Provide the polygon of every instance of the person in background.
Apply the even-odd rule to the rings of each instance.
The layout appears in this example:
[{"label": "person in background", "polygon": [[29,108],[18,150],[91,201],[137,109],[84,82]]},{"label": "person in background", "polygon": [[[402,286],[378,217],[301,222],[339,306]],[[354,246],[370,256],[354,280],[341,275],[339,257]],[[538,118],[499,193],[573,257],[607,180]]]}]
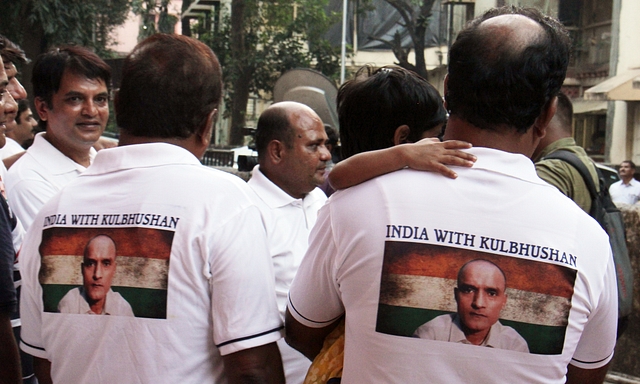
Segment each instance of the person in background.
[{"label": "person in background", "polygon": [[609,187],[609,192],[614,203],[635,204],[640,198],[640,182],[634,179],[635,165],[631,160],[625,160],[620,165],[618,172],[621,180],[614,183]]}]

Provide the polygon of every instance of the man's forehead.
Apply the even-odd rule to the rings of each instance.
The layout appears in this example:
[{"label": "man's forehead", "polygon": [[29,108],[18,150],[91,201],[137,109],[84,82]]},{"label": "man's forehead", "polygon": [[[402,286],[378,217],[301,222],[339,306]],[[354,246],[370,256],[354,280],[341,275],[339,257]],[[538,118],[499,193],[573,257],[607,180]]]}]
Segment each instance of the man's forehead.
[{"label": "man's forehead", "polygon": [[483,261],[473,261],[465,266],[461,274],[461,280],[482,278],[489,277],[493,279],[497,278],[501,284],[504,280],[501,270],[497,266],[492,263]]},{"label": "man's forehead", "polygon": [[106,93],[106,84],[104,80],[98,77],[94,78],[89,78],[82,74],[67,70],[65,70],[61,78],[60,82],[60,86],[58,92],[64,91],[67,92],[72,91],[76,91],[75,87],[83,86],[83,83],[88,83],[92,85],[97,85],[105,88]]}]

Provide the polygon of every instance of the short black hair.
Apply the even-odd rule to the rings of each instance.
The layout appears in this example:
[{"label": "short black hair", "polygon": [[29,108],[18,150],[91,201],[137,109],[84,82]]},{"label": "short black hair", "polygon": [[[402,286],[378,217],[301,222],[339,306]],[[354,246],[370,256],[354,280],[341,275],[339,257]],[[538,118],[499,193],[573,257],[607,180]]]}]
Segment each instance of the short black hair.
[{"label": "short black hair", "polygon": [[346,82],[339,89],[337,99],[342,155],[345,159],[357,153],[392,147],[395,130],[402,125],[407,125],[410,129],[409,141],[415,142],[421,139],[424,132],[446,122],[446,113],[441,95],[429,82],[412,71],[396,66],[387,66],[380,68],[366,66],[359,69],[354,79]]},{"label": "short black hair", "polygon": [[19,46],[4,36],[0,34],[0,42],[1,40],[0,49],[0,54],[4,60],[11,62],[15,65],[22,64],[27,64],[29,61],[24,52]]},{"label": "short black hair", "polygon": [[214,108],[218,108],[222,94],[222,72],[217,56],[207,45],[195,39],[181,35],[155,34],[138,44],[125,60],[122,69],[122,82],[115,101],[116,118],[119,128],[137,137],[156,138],[187,138],[196,133],[203,127]]},{"label": "short black hair", "polygon": [[274,140],[281,141],[288,148],[292,148],[294,139],[294,132],[289,121],[289,116],[285,108],[278,108],[276,102],[275,107],[267,108],[259,117],[255,134],[255,142],[256,150],[260,159],[266,154],[266,150],[269,143]]},{"label": "short black hair", "polygon": [[[52,97],[60,88],[62,77],[68,71],[76,75],[80,75],[93,80],[98,79],[103,81],[110,92],[111,86],[111,67],[93,52],[84,47],[74,46],[64,46],[62,47],[54,48],[38,56],[34,64],[32,75],[32,79],[34,98],[38,98],[44,101],[50,110],[52,107]],[[46,121],[42,120],[39,124],[43,130],[46,129]]]},{"label": "short black hair", "polygon": [[[561,23],[533,8],[523,8],[512,6],[491,9],[472,21],[464,30],[460,32],[449,53],[449,71],[445,98],[451,116],[456,116],[482,129],[493,129],[501,125],[514,128],[519,132],[525,132],[532,126],[536,119],[558,93],[564,80],[569,60],[571,43],[568,33]],[[482,22],[497,16],[509,14],[522,15],[538,23],[544,31],[532,42],[523,47],[515,47],[495,38],[494,34],[480,27]]]},{"label": "short black hair", "polygon": [[21,114],[25,111],[30,108],[30,104],[28,100],[24,99],[17,102],[18,106],[18,111],[15,120],[17,124],[21,123],[20,119]]},{"label": "short black hair", "polygon": [[630,165],[631,168],[635,170],[636,166],[634,162],[630,160],[625,160],[620,163],[622,164],[626,163]]}]

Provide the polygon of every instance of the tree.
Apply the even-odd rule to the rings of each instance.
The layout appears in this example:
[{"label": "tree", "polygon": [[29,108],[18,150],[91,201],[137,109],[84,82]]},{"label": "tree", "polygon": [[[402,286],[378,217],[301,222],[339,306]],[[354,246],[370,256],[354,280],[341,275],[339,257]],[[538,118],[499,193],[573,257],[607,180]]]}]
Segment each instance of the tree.
[{"label": "tree", "polygon": [[130,9],[130,0],[94,0],[90,1],[76,0],[0,0],[0,6],[3,11],[0,14],[0,32],[18,43],[35,40],[39,49],[35,52],[30,52],[32,57],[46,50],[49,46],[65,44],[75,44],[93,48],[100,56],[109,56],[111,53],[108,48],[113,41],[111,34],[115,27],[124,23]]},{"label": "tree", "polygon": [[[0,0],[0,33],[21,46],[29,59],[33,59],[53,45],[74,44],[92,48],[103,58],[110,58],[113,54],[108,48],[113,41],[111,35],[114,28],[125,21],[130,9],[130,0]],[[23,79],[31,79],[31,65],[22,68]],[[32,91],[30,82],[23,81],[30,94]]]},{"label": "tree", "polygon": [[[425,38],[429,24],[429,20],[433,6],[436,0],[384,0],[398,12],[402,19],[402,26],[409,35],[412,43],[410,47],[402,47],[402,40],[403,33],[396,31],[392,41],[376,38],[390,46],[400,66],[413,71],[425,78],[428,78],[424,53],[425,45]],[[415,54],[415,64],[409,63],[408,56],[412,48]]]},{"label": "tree", "polygon": [[277,2],[267,2],[255,0],[232,0],[231,14],[223,17],[220,30],[198,35],[200,39],[210,45],[219,57],[224,69],[224,77],[226,90],[225,103],[231,118],[230,145],[242,145],[244,138],[242,129],[245,125],[247,104],[250,94],[270,93],[278,77],[285,71],[298,67],[314,68],[334,79],[339,69],[339,49],[332,47],[323,37],[330,26],[340,18],[335,14],[327,14],[325,10],[326,0],[281,0]]}]

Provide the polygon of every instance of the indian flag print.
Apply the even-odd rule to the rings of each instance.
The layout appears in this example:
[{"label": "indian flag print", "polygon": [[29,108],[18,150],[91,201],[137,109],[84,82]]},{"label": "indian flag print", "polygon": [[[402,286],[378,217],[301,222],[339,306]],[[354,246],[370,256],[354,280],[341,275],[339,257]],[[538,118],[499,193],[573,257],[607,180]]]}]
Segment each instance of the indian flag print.
[{"label": "indian flag print", "polygon": [[121,295],[130,305],[136,317],[165,319],[167,308],[167,292],[170,254],[174,231],[136,227],[116,228],[89,228],[51,227],[43,231],[42,241],[40,245],[41,265],[39,280],[43,290],[44,312],[58,312],[58,303],[72,289],[83,286],[81,267],[85,247],[90,240],[99,235],[109,236],[116,243],[116,269],[110,288]]},{"label": "indian flag print", "polygon": [[421,243],[387,241],[385,245],[376,328],[377,332],[393,335],[411,337],[416,328],[438,316],[457,312],[454,294],[459,270],[466,262],[477,259],[487,260],[499,266],[506,276],[506,294],[508,299],[500,314],[500,323],[513,328],[526,340],[531,354],[561,354],[568,320],[576,275],[575,270],[565,266],[507,256],[503,256],[472,250]]}]

